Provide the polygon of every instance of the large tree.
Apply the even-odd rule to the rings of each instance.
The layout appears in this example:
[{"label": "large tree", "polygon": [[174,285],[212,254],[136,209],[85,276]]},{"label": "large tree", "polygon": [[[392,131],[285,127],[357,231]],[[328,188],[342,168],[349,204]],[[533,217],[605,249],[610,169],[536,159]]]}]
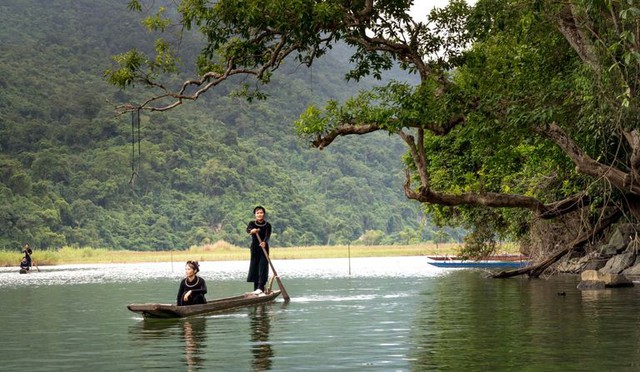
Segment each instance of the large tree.
[{"label": "large tree", "polygon": [[[165,74],[178,71],[172,41],[159,37],[154,53],[147,54],[134,50],[115,57],[117,65],[106,73],[112,82],[122,87],[141,84],[156,90],[136,103],[127,101],[119,110],[167,111],[208,91],[238,75],[255,77],[237,90],[249,98],[265,98],[259,89],[283,63],[299,63],[309,66],[339,42],[352,46],[351,69],[346,78],[357,80],[365,76],[381,77],[385,70],[399,66],[418,81],[411,83],[394,81],[343,102],[330,102],[323,108],[311,106],[296,123],[297,132],[320,150],[342,136],[365,134],[380,131],[399,136],[407,145],[405,194],[445,221],[465,222],[480,242],[492,241],[497,234],[523,235],[533,220],[558,220],[572,214],[584,217],[587,236],[616,222],[622,216],[635,221],[640,215],[640,137],[637,131],[640,10],[627,0],[479,0],[472,8],[461,0],[452,0],[446,8],[435,9],[420,21],[410,16],[411,0],[217,0],[176,0],[178,13],[160,11],[144,22],[153,30],[168,32],[176,22],[181,32],[201,32],[205,43],[195,61],[195,77],[177,84]],[[131,0],[131,9],[145,10],[144,1]],[[566,231],[564,235],[579,238],[585,231]]]}]

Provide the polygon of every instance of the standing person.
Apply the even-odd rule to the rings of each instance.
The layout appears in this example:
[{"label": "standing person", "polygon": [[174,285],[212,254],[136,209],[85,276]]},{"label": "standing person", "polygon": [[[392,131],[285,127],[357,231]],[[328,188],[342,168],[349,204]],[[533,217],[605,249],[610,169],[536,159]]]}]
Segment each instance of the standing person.
[{"label": "standing person", "polygon": [[177,297],[177,305],[179,306],[199,304],[205,304],[206,302],[205,294],[207,293],[207,288],[205,280],[197,275],[196,275],[199,271],[199,265],[197,261],[187,261],[185,267],[185,279],[181,281]]},{"label": "standing person", "polygon": [[24,256],[21,261],[20,265],[20,269],[25,271],[29,271],[32,265],[32,261],[31,254],[33,253],[31,247],[30,249],[29,243],[25,243],[23,247],[23,251],[21,252],[25,255]]},{"label": "standing person", "polygon": [[254,294],[260,294],[264,292],[265,286],[268,279],[269,271],[268,261],[262,249],[263,247],[269,254],[269,239],[272,231],[271,224],[264,219],[266,212],[265,208],[261,206],[256,206],[253,211],[256,220],[250,221],[246,229],[247,233],[250,234],[252,239],[250,249],[250,263],[247,282],[254,282]]}]

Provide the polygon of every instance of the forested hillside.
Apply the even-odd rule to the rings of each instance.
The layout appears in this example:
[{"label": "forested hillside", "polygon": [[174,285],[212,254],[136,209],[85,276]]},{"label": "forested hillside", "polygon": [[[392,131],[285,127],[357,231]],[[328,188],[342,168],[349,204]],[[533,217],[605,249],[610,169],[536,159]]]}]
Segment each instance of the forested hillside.
[{"label": "forested hillside", "polygon": [[[358,86],[343,82],[345,56],[338,50],[310,70],[291,63],[268,88],[269,100],[249,102],[220,90],[198,102],[164,113],[118,116],[114,114],[114,102],[122,102],[131,91],[122,92],[109,85],[102,77],[111,56],[135,46],[148,44],[151,37],[140,25],[140,15],[126,11],[126,1],[90,0],[52,0],[45,3],[37,1],[6,2],[0,6],[0,199],[0,248],[17,249],[26,240],[39,249],[69,246],[143,250],[181,249],[222,239],[239,246],[248,244],[244,230],[256,204],[264,205],[274,228],[273,242],[276,246],[351,243],[363,237],[370,243],[406,243],[421,240],[460,238],[450,230],[445,234],[423,217],[418,203],[407,201],[402,191],[403,176],[400,158],[406,147],[380,133],[379,146],[347,139],[320,153],[295,137],[292,124],[311,102],[323,102],[331,98],[341,99],[355,93]],[[197,41],[184,39],[185,50],[192,50]]]}]

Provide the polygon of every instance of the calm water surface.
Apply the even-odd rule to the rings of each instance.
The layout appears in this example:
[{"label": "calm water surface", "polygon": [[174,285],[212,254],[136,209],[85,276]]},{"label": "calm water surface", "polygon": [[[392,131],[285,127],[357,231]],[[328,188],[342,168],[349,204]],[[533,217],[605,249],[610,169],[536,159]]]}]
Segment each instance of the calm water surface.
[{"label": "calm water surface", "polygon": [[[561,276],[545,280],[518,278],[504,280],[488,279],[484,271],[432,268],[423,257],[388,258],[273,261],[293,301],[285,305],[281,299],[272,304],[234,310],[219,314],[178,320],[145,320],[125,308],[129,302],[174,302],[184,263],[39,267],[42,271],[22,276],[13,268],[0,268],[0,371],[128,371],[132,370],[203,371],[640,371],[640,290],[636,288],[596,291],[577,291],[577,277]],[[248,262],[203,262],[201,274],[208,282],[210,300],[252,290],[251,284],[244,282]]]}]

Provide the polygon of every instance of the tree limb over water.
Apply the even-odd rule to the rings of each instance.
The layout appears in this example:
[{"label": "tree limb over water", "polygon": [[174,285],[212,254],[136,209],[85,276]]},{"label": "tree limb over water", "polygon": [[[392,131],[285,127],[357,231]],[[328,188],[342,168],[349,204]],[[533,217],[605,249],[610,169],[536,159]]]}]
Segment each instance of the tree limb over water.
[{"label": "tree limb over water", "polygon": [[[195,99],[236,75],[255,78],[255,86],[239,88],[248,99],[266,98],[260,89],[283,64],[291,61],[309,66],[341,42],[352,47],[351,70],[345,78],[356,81],[369,75],[380,79],[384,71],[400,66],[415,83],[393,81],[342,102],[330,101],[322,109],[311,105],[295,124],[298,135],[321,150],[341,137],[381,132],[400,137],[408,147],[404,195],[420,203],[442,223],[457,223],[472,229],[489,226],[495,235],[517,238],[526,235],[531,218],[552,219],[587,208],[592,212],[591,233],[605,229],[620,218],[640,219],[640,138],[636,128],[639,115],[640,31],[636,26],[640,9],[626,2],[603,3],[572,0],[565,2],[522,0],[477,3],[474,8],[459,0],[451,1],[446,8],[432,10],[424,20],[415,20],[409,11],[410,2],[400,0],[380,2],[369,0],[353,3],[334,0],[311,0],[292,2],[284,0],[220,0],[214,4],[192,0],[178,1],[179,24],[185,32],[195,30],[201,33],[206,43],[195,62],[199,78],[189,79],[173,90],[160,80],[164,73],[176,72],[176,58],[166,43],[158,41],[153,59],[135,50],[116,57],[117,66],[106,74],[111,82],[123,88],[139,83],[159,92],[138,104],[126,103],[116,107],[122,112],[135,109],[165,111]],[[148,18],[146,24],[155,31],[164,31],[172,20],[159,14]],[[599,218],[603,209],[613,206],[619,210],[606,219]],[[142,9],[143,1],[131,0],[131,9]]]}]

